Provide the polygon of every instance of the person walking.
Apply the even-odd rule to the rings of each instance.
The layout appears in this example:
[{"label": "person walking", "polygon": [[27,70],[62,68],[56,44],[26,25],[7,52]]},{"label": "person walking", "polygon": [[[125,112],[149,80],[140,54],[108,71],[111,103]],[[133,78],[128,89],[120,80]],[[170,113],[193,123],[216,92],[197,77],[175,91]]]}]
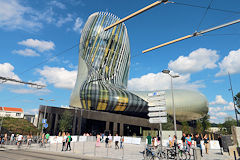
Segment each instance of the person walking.
[{"label": "person walking", "polygon": [[169,147],[171,148],[173,146],[172,142],[172,138],[169,134]]},{"label": "person walking", "polygon": [[100,145],[101,140],[101,136],[98,134],[97,133],[96,146],[97,147],[101,146]]},{"label": "person walking", "polygon": [[13,145],[14,143],[14,134],[12,132],[10,139],[10,144]]},{"label": "person walking", "polygon": [[220,147],[220,151],[223,156],[223,152],[222,139],[220,134],[218,137],[218,139]]},{"label": "person walking", "polygon": [[187,147],[187,151],[190,155],[190,149],[192,144],[192,140],[190,134],[188,134],[188,136],[186,138]]},{"label": "person walking", "polygon": [[194,141],[195,141],[195,146],[199,148],[200,148],[200,152],[202,157],[203,157],[202,152],[201,140],[202,140],[200,136],[198,135],[200,134],[196,134]]},{"label": "person walking", "polygon": [[46,141],[45,139],[46,143],[47,144],[49,140],[49,136],[50,136],[48,132],[45,136]]},{"label": "person walking", "polygon": [[63,152],[65,147],[66,141],[67,135],[66,137],[65,132],[63,132],[62,135],[62,150]]},{"label": "person walking", "polygon": [[186,149],[186,136],[184,132],[183,135],[181,139],[182,140],[183,148],[185,151]]},{"label": "person walking", "polygon": [[149,135],[151,134],[148,134],[147,139],[147,146],[151,146],[152,140],[151,141],[152,137]]},{"label": "person walking", "polygon": [[108,137],[109,138],[109,142],[108,145],[110,149],[112,146],[112,137],[110,133]]},{"label": "person walking", "polygon": [[209,144],[209,137],[208,139],[207,134],[205,134],[204,139],[203,138],[205,147],[206,154],[208,154]]},{"label": "person walking", "polygon": [[120,141],[120,149],[123,149],[124,138],[125,137],[121,136]]},{"label": "person walking", "polygon": [[66,140],[67,146],[67,147],[65,151],[68,151],[68,147],[70,152],[71,150],[71,144],[70,146],[72,139],[72,138],[69,132],[67,136],[67,142]]},{"label": "person walking", "polygon": [[115,137],[114,136],[115,140],[114,138],[115,142],[115,149],[119,149],[118,142],[119,144],[120,138],[117,133]]},{"label": "person walking", "polygon": [[108,136],[105,138],[105,148],[108,148],[109,139]]}]

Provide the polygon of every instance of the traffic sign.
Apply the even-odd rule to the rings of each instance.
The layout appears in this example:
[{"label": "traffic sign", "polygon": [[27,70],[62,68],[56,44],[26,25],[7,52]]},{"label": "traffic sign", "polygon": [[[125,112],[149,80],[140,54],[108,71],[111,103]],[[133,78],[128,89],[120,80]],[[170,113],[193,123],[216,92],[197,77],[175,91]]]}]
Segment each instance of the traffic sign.
[{"label": "traffic sign", "polygon": [[150,97],[154,96],[158,96],[165,95],[166,92],[164,91],[157,91],[159,92],[148,93],[149,98]]},{"label": "traffic sign", "polygon": [[165,106],[166,104],[166,102],[164,101],[150,101],[149,103],[148,101],[148,106]]},{"label": "traffic sign", "polygon": [[42,123],[46,123],[47,121],[47,119],[42,119]]},{"label": "traffic sign", "polygon": [[167,113],[165,112],[152,112],[148,113],[148,116],[151,117],[156,117],[167,116]]},{"label": "traffic sign", "polygon": [[48,124],[46,122],[44,125],[44,128],[47,128],[48,126]]},{"label": "traffic sign", "polygon": [[166,110],[166,106],[162,106],[160,107],[150,107],[149,106],[148,111],[152,112],[157,111],[165,111]]},{"label": "traffic sign", "polygon": [[149,118],[149,122],[152,123],[167,123],[167,117],[159,117],[155,118]]}]

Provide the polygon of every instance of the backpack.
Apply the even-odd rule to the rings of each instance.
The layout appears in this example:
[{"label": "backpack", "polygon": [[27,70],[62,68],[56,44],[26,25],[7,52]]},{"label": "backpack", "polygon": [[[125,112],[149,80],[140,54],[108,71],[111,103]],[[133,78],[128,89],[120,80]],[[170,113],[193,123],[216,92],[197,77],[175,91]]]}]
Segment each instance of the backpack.
[{"label": "backpack", "polygon": [[109,140],[108,136],[105,140],[105,141],[107,144]]},{"label": "backpack", "polygon": [[70,137],[70,141],[72,141],[72,137]]}]

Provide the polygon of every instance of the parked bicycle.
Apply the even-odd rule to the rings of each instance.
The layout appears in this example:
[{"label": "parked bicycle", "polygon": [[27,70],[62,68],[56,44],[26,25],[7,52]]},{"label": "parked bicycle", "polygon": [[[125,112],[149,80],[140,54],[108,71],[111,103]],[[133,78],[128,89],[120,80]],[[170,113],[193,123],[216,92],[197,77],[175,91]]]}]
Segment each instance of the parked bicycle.
[{"label": "parked bicycle", "polygon": [[178,144],[177,147],[169,148],[167,150],[167,159],[176,159],[177,157],[177,152],[178,154],[178,158],[182,160],[187,160],[191,159],[191,155],[192,156],[186,149],[182,148],[180,148],[180,144]]}]

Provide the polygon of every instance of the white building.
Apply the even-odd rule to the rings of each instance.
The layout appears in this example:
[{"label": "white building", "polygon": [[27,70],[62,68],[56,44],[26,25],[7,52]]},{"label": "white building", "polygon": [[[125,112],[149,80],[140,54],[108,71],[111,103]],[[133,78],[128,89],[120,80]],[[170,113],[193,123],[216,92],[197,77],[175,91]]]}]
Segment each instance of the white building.
[{"label": "white building", "polygon": [[18,108],[6,107],[0,107],[0,117],[3,117],[1,116],[6,117],[21,118],[25,117],[24,116],[24,113],[22,108]]}]

